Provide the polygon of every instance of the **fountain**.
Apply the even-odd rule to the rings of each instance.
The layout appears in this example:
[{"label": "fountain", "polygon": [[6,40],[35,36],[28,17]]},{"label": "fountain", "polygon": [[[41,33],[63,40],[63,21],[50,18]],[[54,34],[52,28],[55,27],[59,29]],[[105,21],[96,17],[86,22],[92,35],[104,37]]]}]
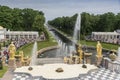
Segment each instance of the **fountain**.
[{"label": "fountain", "polygon": [[62,57],[66,55],[65,53],[64,53],[66,49],[65,50],[66,46],[66,42],[65,44],[61,39],[62,38],[57,37],[55,34],[54,35],[52,31],[50,31],[51,33],[56,39],[58,43],[58,45],[60,48],[56,50],[56,57]]},{"label": "fountain", "polygon": [[[46,79],[52,79],[50,80],[54,79],[56,80],[65,79],[63,80],[67,79],[67,80],[71,78],[75,78],[79,76],[81,74],[86,74],[92,69],[97,69],[97,67],[93,65],[89,64],[77,64],[77,60],[78,60],[77,58],[80,56],[76,56],[78,57],[74,60],[76,60],[74,65],[72,59],[73,58],[72,54],[68,54],[70,55],[69,58],[67,58],[68,56],[66,58],[65,53],[66,53],[70,52],[71,53],[70,51],[72,50],[74,51],[71,51],[77,53],[75,52],[76,50],[76,46],[74,46],[78,43],[77,42],[80,38],[80,15],[78,15],[75,26],[73,38],[73,45],[71,46],[69,45],[68,47],[68,44],[62,42],[62,40],[58,38],[57,40],[58,40],[59,47],[60,46],[62,47],[60,48],[58,54],[57,52],[56,56],[65,56],[64,60],[66,64],[62,63],[47,64],[36,66],[35,67],[36,63],[35,65],[36,61],[35,63],[36,59],[35,61],[36,57],[36,54],[35,54],[37,50],[37,44],[35,41],[34,46],[32,51],[31,64],[30,62],[30,67],[24,67],[18,68],[14,71],[16,72],[25,73],[27,73],[34,77],[39,76],[41,76],[45,78]],[[73,64],[71,65],[67,64],[68,60],[70,64]],[[71,50],[69,51],[67,50]],[[34,71],[33,69],[34,67]]]},{"label": "fountain", "polygon": [[73,43],[74,41],[73,46],[73,50],[76,50],[75,44],[77,44],[77,41],[80,40],[80,31],[81,25],[80,27],[81,23],[81,18],[79,13],[78,16],[79,17],[77,17],[74,29],[73,38]]},{"label": "fountain", "polygon": [[57,52],[56,56],[58,57],[63,56],[63,52],[62,54],[63,50],[63,47],[62,49],[63,44],[61,40],[58,40],[58,44],[60,48],[58,50],[57,48],[56,54]]},{"label": "fountain", "polygon": [[36,60],[37,56],[36,51],[37,53],[37,42],[35,42],[33,46],[32,52],[31,55],[32,53],[31,59],[30,66],[28,69],[28,70],[32,70],[34,68],[30,67],[32,66],[36,65]]},{"label": "fountain", "polygon": [[37,42],[35,42],[33,46],[32,53],[31,53],[32,55],[31,59],[30,66],[36,65],[36,60],[37,56],[36,51],[37,53]]}]

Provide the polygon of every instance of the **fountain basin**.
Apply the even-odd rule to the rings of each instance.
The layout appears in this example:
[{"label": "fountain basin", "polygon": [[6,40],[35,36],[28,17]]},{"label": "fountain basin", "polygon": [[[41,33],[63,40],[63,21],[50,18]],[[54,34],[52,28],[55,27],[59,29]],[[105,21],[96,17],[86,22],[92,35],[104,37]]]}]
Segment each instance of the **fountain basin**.
[{"label": "fountain basin", "polygon": [[[60,63],[62,64],[47,64],[39,66],[30,66],[34,69],[30,71],[28,70],[29,66],[24,66],[20,68],[15,68],[17,69],[13,72],[18,73],[26,73],[32,75],[33,77],[40,76],[41,76],[47,79],[64,79],[77,77],[81,74],[87,74],[90,70],[95,69],[97,69],[97,67],[93,65],[87,64],[86,63],[87,68],[82,68],[82,64],[74,64],[70,65],[68,64],[64,64]],[[55,71],[58,67],[59,69],[61,66],[64,71],[59,73]]]}]

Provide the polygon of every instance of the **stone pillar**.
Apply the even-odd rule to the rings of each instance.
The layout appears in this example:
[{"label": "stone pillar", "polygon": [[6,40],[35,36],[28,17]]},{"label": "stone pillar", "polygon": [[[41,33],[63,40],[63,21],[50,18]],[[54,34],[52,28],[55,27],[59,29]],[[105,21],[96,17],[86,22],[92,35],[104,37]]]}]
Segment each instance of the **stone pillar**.
[{"label": "stone pillar", "polygon": [[16,63],[16,67],[21,67],[22,65],[21,59],[21,55],[15,55]]},{"label": "stone pillar", "polygon": [[18,34],[18,39],[20,39],[20,34]]},{"label": "stone pillar", "polygon": [[100,65],[102,61],[102,57],[103,59],[102,55],[100,58],[100,56],[96,56],[96,62],[97,60],[96,65],[96,66],[100,66]]},{"label": "stone pillar", "polygon": [[103,59],[103,68],[104,66],[107,70],[108,68],[108,64],[110,60],[110,59],[106,57],[104,58]]}]

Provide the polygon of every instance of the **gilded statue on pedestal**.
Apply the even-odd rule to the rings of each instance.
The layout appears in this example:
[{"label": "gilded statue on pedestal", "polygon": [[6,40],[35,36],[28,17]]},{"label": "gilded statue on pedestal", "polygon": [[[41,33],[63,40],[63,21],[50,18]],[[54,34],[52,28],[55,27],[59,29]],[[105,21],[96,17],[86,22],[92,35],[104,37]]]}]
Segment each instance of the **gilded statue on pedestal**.
[{"label": "gilded statue on pedestal", "polygon": [[83,52],[82,47],[80,44],[78,47],[78,51],[80,60],[81,62],[83,57]]},{"label": "gilded statue on pedestal", "polygon": [[15,57],[14,57],[16,52],[16,48],[14,44],[13,43],[12,41],[11,44],[10,44],[8,49],[9,51],[9,55],[10,59],[15,59]]},{"label": "gilded statue on pedestal", "polygon": [[102,46],[98,40],[96,48],[97,50],[97,57],[102,57]]}]

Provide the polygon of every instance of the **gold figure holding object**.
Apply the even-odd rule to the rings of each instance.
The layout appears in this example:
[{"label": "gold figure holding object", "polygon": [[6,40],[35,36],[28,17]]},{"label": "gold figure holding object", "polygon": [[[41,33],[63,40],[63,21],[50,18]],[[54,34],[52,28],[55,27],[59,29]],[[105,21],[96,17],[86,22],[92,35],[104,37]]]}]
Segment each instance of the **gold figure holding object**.
[{"label": "gold figure holding object", "polygon": [[102,57],[102,46],[98,40],[96,48],[97,50],[97,57]]},{"label": "gold figure holding object", "polygon": [[9,52],[10,59],[15,59],[15,57],[14,57],[16,52],[16,48],[14,44],[13,43],[12,41],[10,45],[9,46],[9,50],[8,48]]}]

